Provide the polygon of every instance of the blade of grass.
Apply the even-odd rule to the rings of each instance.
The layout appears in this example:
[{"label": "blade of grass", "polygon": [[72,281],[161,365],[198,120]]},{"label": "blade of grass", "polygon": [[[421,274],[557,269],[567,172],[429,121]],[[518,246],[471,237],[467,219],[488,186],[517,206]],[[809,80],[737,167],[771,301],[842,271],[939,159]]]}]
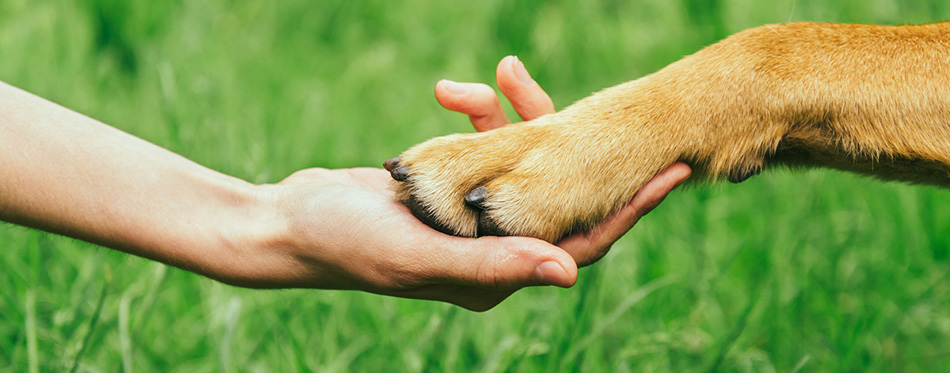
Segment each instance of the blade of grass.
[{"label": "blade of grass", "polygon": [[572,344],[565,354],[565,360],[570,361],[579,353],[589,346],[592,342],[606,331],[630,309],[656,290],[675,283],[679,279],[672,275],[668,275],[650,282],[643,286],[626,297],[608,314],[594,325],[586,336],[578,342]]},{"label": "blade of grass", "polygon": [[455,319],[458,313],[458,307],[447,307],[445,312],[439,323],[433,330],[435,331],[427,356],[425,364],[422,370],[424,372],[443,370],[445,368],[437,366],[445,354],[444,347],[447,334],[448,328],[453,325]]},{"label": "blade of grass", "polygon": [[118,313],[119,333],[119,341],[122,360],[122,368],[123,372],[132,372],[132,344],[129,332],[129,312],[132,295],[127,290],[120,301]]},{"label": "blade of grass", "polygon": [[28,371],[31,373],[35,373],[39,372],[37,351],[36,332],[35,307],[35,293],[33,289],[28,289],[26,295],[25,311],[26,315],[25,319],[26,329],[26,338],[28,362]]},{"label": "blade of grass", "polygon": [[105,299],[108,292],[109,283],[111,282],[111,271],[107,265],[105,268],[105,278],[96,307],[89,322],[86,334],[83,339],[82,344],[74,359],[70,372],[75,373],[79,366],[82,357],[85,351],[88,347],[89,343],[94,332],[101,314]]},{"label": "blade of grass", "polygon": [[[11,278],[12,274],[4,277],[5,283],[2,288],[9,291],[0,292],[1,298],[5,304],[0,307],[0,310],[8,310],[15,313],[14,315],[7,315],[8,319],[12,320],[17,319],[23,319],[25,316],[20,308],[15,305],[19,303],[15,298],[18,292],[13,290],[18,288]],[[0,268],[11,268],[8,266],[0,265]]]},{"label": "blade of grass", "polygon": [[810,360],[811,359],[810,355],[806,355],[802,357],[802,358],[791,371],[791,373],[796,373],[802,371],[805,366]]},{"label": "blade of grass", "polygon": [[735,326],[730,334],[723,341],[714,361],[707,370],[709,372],[714,372],[718,371],[732,347],[745,329],[748,323],[748,319],[756,305],[760,302],[758,287],[756,290],[751,296],[747,305],[738,319]]}]

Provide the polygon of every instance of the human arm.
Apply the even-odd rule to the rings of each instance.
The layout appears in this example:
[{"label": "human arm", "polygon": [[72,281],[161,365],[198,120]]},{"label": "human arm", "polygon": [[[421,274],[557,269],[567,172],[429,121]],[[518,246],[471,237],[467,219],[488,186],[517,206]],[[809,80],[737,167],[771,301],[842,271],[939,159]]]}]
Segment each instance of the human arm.
[{"label": "human arm", "polygon": [[0,84],[0,219],[74,237],[209,275],[219,272],[214,262],[230,258],[223,251],[249,229],[269,230],[255,218],[265,212],[256,210],[262,195],[249,183],[213,171],[157,146],[7,84]]},{"label": "human arm", "polygon": [[443,300],[474,309],[489,309],[522,286],[547,284],[572,286],[577,268],[570,256],[555,247],[527,238],[464,239],[443,235],[418,222],[403,206],[393,201],[387,187],[389,174],[379,169],[303,170],[274,185],[256,185],[213,171],[145,141],[9,85],[0,83],[0,200],[0,216],[2,220],[70,236],[183,268],[230,284],[260,288],[292,287],[354,289],[399,296]]}]

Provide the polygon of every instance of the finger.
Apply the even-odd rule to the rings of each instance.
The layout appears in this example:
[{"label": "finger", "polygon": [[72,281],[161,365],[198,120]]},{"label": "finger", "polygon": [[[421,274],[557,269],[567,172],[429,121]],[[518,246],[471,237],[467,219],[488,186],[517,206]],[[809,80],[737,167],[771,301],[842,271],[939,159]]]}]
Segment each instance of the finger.
[{"label": "finger", "polygon": [[427,265],[431,268],[430,281],[434,282],[476,287],[494,290],[513,290],[528,286],[551,285],[567,288],[573,286],[576,281],[577,271],[576,265],[572,257],[559,248],[537,239],[522,237],[486,237],[474,239],[451,237],[445,246],[440,249],[439,255],[428,258]]},{"label": "finger", "polygon": [[498,128],[510,123],[502,107],[494,90],[485,84],[471,83],[460,83],[443,79],[437,83],[435,90],[436,97],[440,104],[447,109],[469,115],[470,120],[477,131],[481,132]]},{"label": "finger", "polygon": [[603,257],[609,249],[611,245],[633,227],[642,216],[651,211],[676,187],[686,181],[691,174],[691,168],[683,162],[676,162],[649,181],[635,196],[630,202],[606,220],[587,232],[573,235],[564,239],[558,245],[572,256],[577,262],[579,266],[589,265]]},{"label": "finger", "polygon": [[525,120],[531,120],[541,116],[555,112],[555,108],[551,99],[538,84],[531,77],[520,60],[514,56],[506,56],[499,64],[496,71],[496,80],[499,88],[508,99],[517,113]]},{"label": "finger", "polygon": [[672,165],[649,181],[637,194],[634,198],[628,205],[629,209],[638,212],[637,219],[648,213],[658,206],[673,189],[687,180],[691,174],[691,170],[689,166],[682,162],[677,162]]}]

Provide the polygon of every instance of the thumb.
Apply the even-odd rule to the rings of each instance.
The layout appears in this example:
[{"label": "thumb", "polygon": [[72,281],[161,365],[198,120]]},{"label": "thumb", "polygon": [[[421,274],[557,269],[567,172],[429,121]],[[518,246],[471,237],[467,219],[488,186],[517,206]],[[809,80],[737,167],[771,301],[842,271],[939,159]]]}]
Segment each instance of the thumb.
[{"label": "thumb", "polygon": [[528,286],[551,285],[567,288],[573,286],[577,277],[577,266],[574,260],[569,254],[558,247],[537,239],[522,237],[483,237],[475,239],[454,238],[441,255],[442,264],[436,267],[444,269],[438,276],[445,282],[491,289],[516,289]]}]

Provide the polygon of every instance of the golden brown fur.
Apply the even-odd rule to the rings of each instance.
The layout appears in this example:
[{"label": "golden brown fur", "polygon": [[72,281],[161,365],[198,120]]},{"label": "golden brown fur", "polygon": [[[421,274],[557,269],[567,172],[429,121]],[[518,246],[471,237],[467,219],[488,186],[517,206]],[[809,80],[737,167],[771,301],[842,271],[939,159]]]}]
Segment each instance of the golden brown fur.
[{"label": "golden brown fur", "polygon": [[[826,167],[862,173],[885,179],[950,186],[950,22],[915,26],[882,26],[803,23],[764,26],[744,31],[672,64],[654,74],[598,92],[557,113],[485,133],[452,135],[430,140],[405,151],[398,165],[404,181],[395,183],[397,197],[431,225],[456,235],[471,236],[490,234],[528,235],[552,241],[604,219],[627,201],[654,175],[680,159],[706,178],[740,181],[771,165]],[[480,209],[465,203],[465,196],[480,185],[488,188]]]}]

